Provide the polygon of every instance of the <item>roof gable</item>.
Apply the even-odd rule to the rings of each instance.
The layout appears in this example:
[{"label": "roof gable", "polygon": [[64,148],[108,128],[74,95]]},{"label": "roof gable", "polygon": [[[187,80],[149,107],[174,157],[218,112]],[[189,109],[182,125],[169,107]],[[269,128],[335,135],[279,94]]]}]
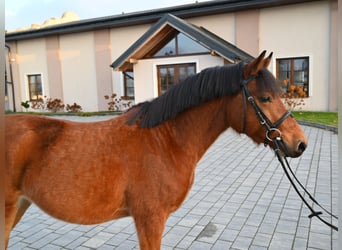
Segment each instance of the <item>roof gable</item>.
[{"label": "roof gable", "polygon": [[229,61],[233,62],[237,60],[242,61],[249,61],[253,59],[253,57],[247,53],[239,49],[235,46],[202,27],[199,27],[190,23],[171,14],[166,14],[147,31],[117,59],[110,65],[114,70],[125,71],[132,68],[132,62],[143,58],[154,48],[160,43],[164,43],[170,41],[174,36],[174,34],[180,32],[207,48],[216,54]]}]

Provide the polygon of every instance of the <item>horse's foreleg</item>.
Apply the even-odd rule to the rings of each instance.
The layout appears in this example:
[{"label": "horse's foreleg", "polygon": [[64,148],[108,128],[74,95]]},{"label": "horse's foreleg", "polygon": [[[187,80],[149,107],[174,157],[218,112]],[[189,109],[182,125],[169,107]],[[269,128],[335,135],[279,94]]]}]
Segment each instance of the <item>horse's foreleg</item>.
[{"label": "horse's foreleg", "polygon": [[23,198],[18,200],[17,204],[6,204],[5,213],[5,247],[6,249],[9,241],[9,237],[12,230],[20,220],[29,206],[31,205],[31,202]]},{"label": "horse's foreleg", "polygon": [[12,228],[14,228],[26,211],[31,204],[31,202],[26,199],[23,198],[19,200],[17,206],[18,206],[18,210],[17,210],[13,226]]},{"label": "horse's foreleg", "polygon": [[135,216],[134,219],[136,227],[139,240],[140,250],[159,250],[161,246],[162,237],[166,221],[168,216],[165,214],[161,214],[154,211],[150,214],[146,216]]},{"label": "horse's foreleg", "polygon": [[10,234],[13,227],[16,215],[17,209],[17,205],[15,204],[5,204],[5,249],[7,249]]}]

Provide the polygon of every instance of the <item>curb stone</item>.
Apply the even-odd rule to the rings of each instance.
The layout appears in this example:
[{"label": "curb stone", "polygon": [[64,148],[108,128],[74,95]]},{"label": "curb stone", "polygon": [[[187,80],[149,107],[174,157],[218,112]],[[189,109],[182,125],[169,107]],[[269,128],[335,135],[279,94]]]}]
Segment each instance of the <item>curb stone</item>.
[{"label": "curb stone", "polygon": [[301,125],[302,125],[318,128],[330,131],[335,133],[338,134],[338,128],[333,126],[328,125],[320,123],[313,122],[301,120],[297,120],[297,122]]}]

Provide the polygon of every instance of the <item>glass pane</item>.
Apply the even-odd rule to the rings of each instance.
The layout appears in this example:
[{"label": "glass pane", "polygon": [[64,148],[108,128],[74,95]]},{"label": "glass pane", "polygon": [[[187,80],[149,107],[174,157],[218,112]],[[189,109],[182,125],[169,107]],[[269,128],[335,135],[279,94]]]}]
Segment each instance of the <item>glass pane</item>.
[{"label": "glass pane", "polygon": [[291,60],[285,59],[280,59],[276,61],[278,62],[278,68],[277,77],[280,82],[284,85],[287,85],[285,81],[284,83],[284,80],[290,80],[291,82]]},{"label": "glass pane", "polygon": [[134,83],[133,80],[129,79],[126,81],[126,86],[127,88],[131,88],[134,87]]},{"label": "glass pane", "polygon": [[178,54],[180,55],[185,54],[204,53],[209,53],[210,51],[206,48],[201,45],[190,38],[181,33],[180,33],[177,38],[178,38]]},{"label": "glass pane", "polygon": [[5,88],[5,97],[9,96],[8,95],[8,90],[6,89],[8,89],[7,85],[8,85],[6,81]]},{"label": "glass pane", "polygon": [[126,87],[134,87],[133,73],[129,72],[131,73],[126,72],[125,77]]},{"label": "glass pane", "polygon": [[175,72],[174,68],[167,68],[167,73],[166,77],[167,81],[167,88],[164,90],[166,90],[171,87],[174,83],[174,70]]},{"label": "glass pane", "polygon": [[35,83],[35,76],[33,75],[29,75],[28,78],[29,84],[31,84],[31,85]]},{"label": "glass pane", "polygon": [[160,73],[159,71],[160,79],[160,94],[164,94],[163,93],[174,84],[174,68],[172,67],[162,67],[164,68],[160,68]]},{"label": "glass pane", "polygon": [[195,74],[195,67],[193,66],[187,66],[183,67],[180,67],[179,70],[179,81],[181,81],[185,79],[190,76]]},{"label": "glass pane", "polygon": [[294,84],[297,84],[298,85],[303,83],[304,81],[304,71],[295,71],[294,74]]},{"label": "glass pane", "polygon": [[134,88],[126,88],[126,95],[131,97],[134,96]]},{"label": "glass pane", "polygon": [[294,70],[296,71],[303,70],[307,70],[307,59],[295,59],[294,62]]},{"label": "glass pane", "polygon": [[290,60],[282,59],[277,61],[279,62],[279,70],[282,71],[290,71],[291,69],[291,62]]},{"label": "glass pane", "polygon": [[285,71],[281,71],[283,72],[279,72],[278,75],[278,79],[281,81],[285,80],[283,79],[287,79],[291,80],[290,73],[291,72]]},{"label": "glass pane", "polygon": [[160,50],[155,54],[155,57],[168,56],[175,56],[176,54],[176,43],[175,38],[173,39]]},{"label": "glass pane", "polygon": [[37,80],[35,81],[39,84],[41,84],[41,75],[37,75],[36,78]]}]

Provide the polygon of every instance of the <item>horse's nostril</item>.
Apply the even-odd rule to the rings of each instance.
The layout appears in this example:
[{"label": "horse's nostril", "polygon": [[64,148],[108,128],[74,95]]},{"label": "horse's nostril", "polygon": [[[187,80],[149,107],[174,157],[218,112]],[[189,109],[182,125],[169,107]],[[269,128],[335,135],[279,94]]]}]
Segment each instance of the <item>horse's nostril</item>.
[{"label": "horse's nostril", "polygon": [[298,152],[303,153],[305,150],[307,146],[306,143],[302,142],[301,141],[298,145]]}]

